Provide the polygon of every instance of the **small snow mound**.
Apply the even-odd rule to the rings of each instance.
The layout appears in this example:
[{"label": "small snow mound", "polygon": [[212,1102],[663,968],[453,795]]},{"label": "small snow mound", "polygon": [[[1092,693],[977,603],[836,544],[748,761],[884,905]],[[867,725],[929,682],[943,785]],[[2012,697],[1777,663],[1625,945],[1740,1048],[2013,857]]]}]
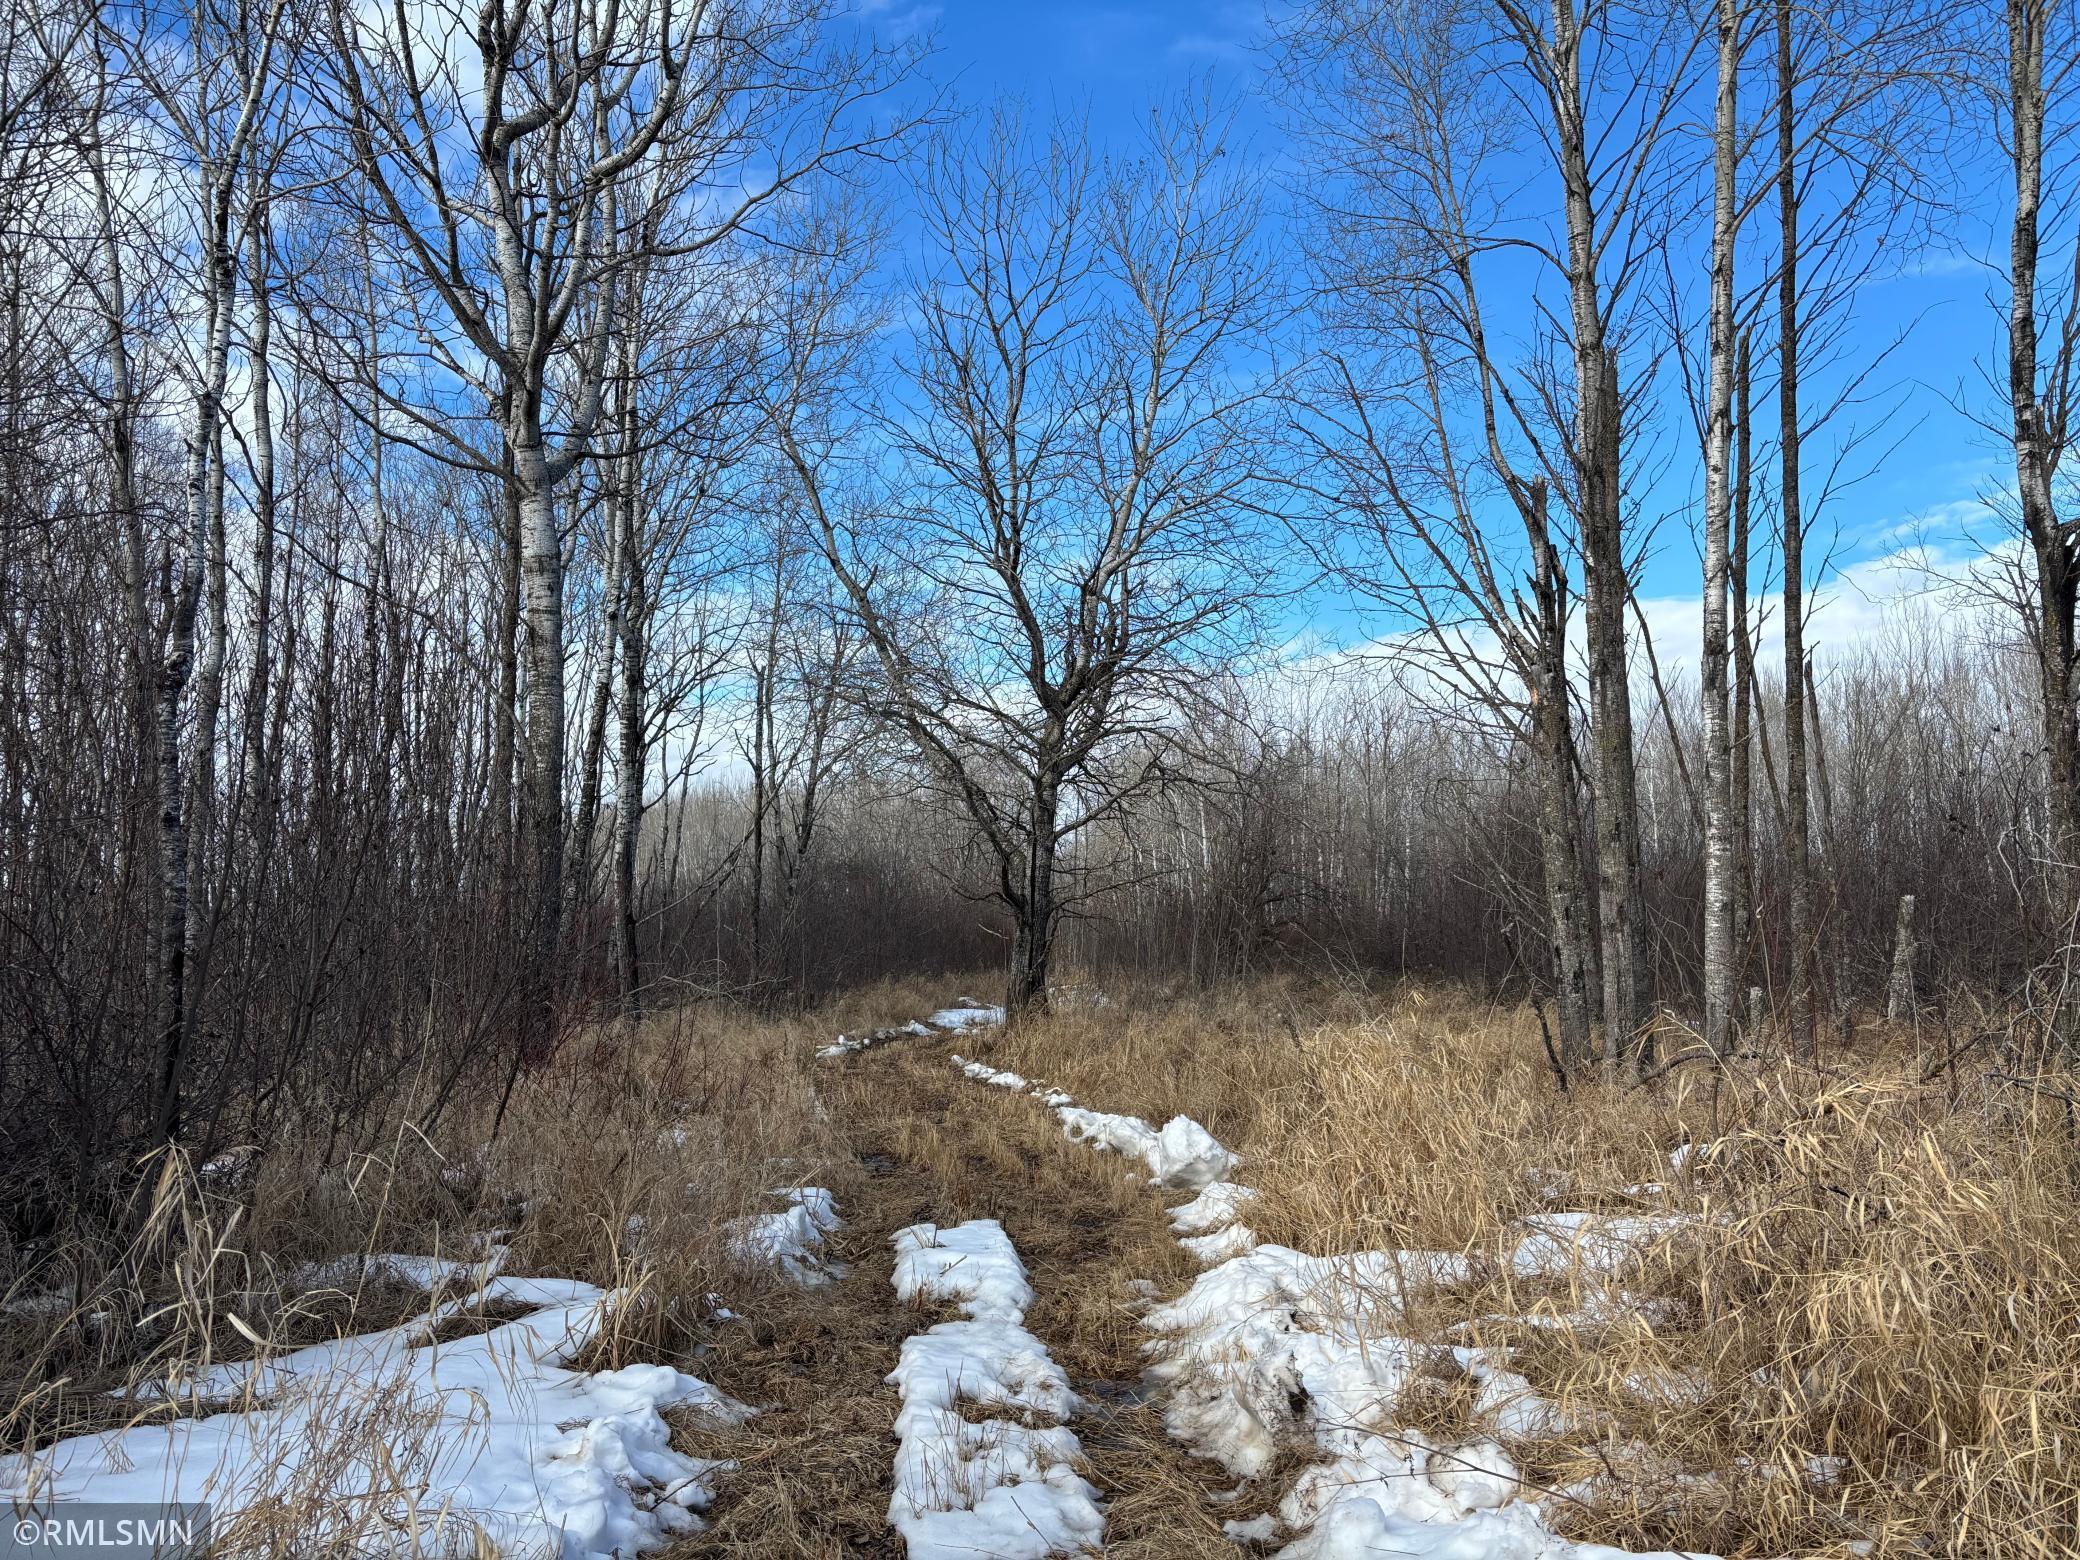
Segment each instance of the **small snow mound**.
[{"label": "small snow mound", "polygon": [[965,998],[957,998],[955,1006],[932,1013],[925,1022],[940,1030],[960,1031],[1000,1026],[1005,1022],[1006,1010],[1000,1006],[986,1006]]},{"label": "small snow mound", "polygon": [[1022,1091],[1029,1087],[1029,1081],[1017,1073],[993,1068],[981,1061],[964,1059],[957,1053],[950,1058],[967,1076],[977,1081],[996,1086]]},{"label": "small snow mound", "polygon": [[1003,1419],[974,1424],[949,1411],[904,1409],[899,1418],[890,1522],[904,1538],[910,1560],[1041,1560],[1048,1556],[1097,1552],[1102,1541],[1104,1520],[1095,1488],[1073,1470],[1082,1449],[1073,1434],[1061,1427],[1031,1428]]},{"label": "small snow mound", "polygon": [[772,1194],[788,1199],[792,1205],[782,1211],[758,1214],[732,1220],[725,1226],[725,1247],[740,1264],[753,1268],[775,1268],[800,1287],[815,1287],[845,1275],[846,1267],[824,1255],[825,1236],[841,1226],[833,1196],[826,1188],[805,1186],[776,1188]]},{"label": "small snow mound", "polygon": [[1157,1140],[1155,1130],[1139,1118],[1089,1110],[1074,1106],[1057,1107],[1057,1113],[1070,1140],[1128,1157],[1147,1160]]},{"label": "small snow mound", "polygon": [[965,1418],[959,1405],[1014,1408],[1028,1415],[1065,1419],[1081,1408],[1064,1373],[1022,1321],[1034,1295],[1015,1248],[995,1220],[975,1220],[949,1228],[924,1223],[896,1232],[894,1284],[900,1299],[955,1302],[967,1315],[906,1339],[891,1377],[902,1398],[889,1520],[904,1539],[912,1560],[938,1560],[985,1555],[1028,1559],[1096,1551],[1104,1534],[1097,1490],[1074,1471],[1082,1448],[1067,1426]]},{"label": "small snow mound", "polygon": [[1151,1169],[1151,1184],[1178,1189],[1200,1190],[1219,1181],[1240,1162],[1240,1158],[1220,1144],[1204,1127],[1190,1117],[1176,1116],[1159,1131],[1141,1118],[1094,1111],[1063,1104],[1056,1111],[1070,1139],[1141,1160]]},{"label": "small snow mound", "polygon": [[1158,1135],[1157,1154],[1151,1161],[1155,1183],[1166,1187],[1199,1190],[1221,1181],[1240,1161],[1240,1157],[1220,1144],[1205,1128],[1192,1118],[1178,1116],[1171,1119]]},{"label": "small snow mound", "polygon": [[1242,1205],[1257,1195],[1255,1189],[1230,1181],[1220,1180],[1207,1185],[1193,1200],[1169,1210],[1171,1228],[1180,1235],[1200,1235],[1210,1233],[1238,1219]]},{"label": "small snow mound", "polygon": [[1255,1232],[1245,1224],[1235,1223],[1207,1235],[1179,1237],[1178,1245],[1203,1266],[1212,1266],[1253,1250],[1259,1243]]},{"label": "small snow mound", "polygon": [[1520,1221],[1521,1235],[1508,1261],[1515,1276],[1526,1278],[1563,1278],[1572,1273],[1607,1274],[1614,1273],[1655,1241],[1695,1223],[1691,1216],[1680,1214],[1614,1216],[1590,1212],[1560,1212],[1529,1215]]},{"label": "small snow mound", "polygon": [[566,1279],[499,1277],[483,1285],[479,1298],[539,1309],[479,1334],[426,1345],[424,1321],[309,1346],[266,1361],[220,1365],[189,1386],[199,1397],[235,1397],[247,1386],[268,1406],[66,1439],[28,1455],[0,1458],[0,1495],[35,1490],[53,1500],[141,1503],[208,1501],[220,1532],[255,1505],[318,1512],[293,1552],[389,1552],[397,1534],[415,1533],[414,1551],[432,1554],[519,1553],[564,1559],[650,1551],[698,1528],[720,1464],[677,1452],[661,1409],[681,1404],[730,1422],[752,1413],[700,1379],[659,1364],[588,1374],[564,1367],[593,1341],[624,1296]]},{"label": "small snow mound", "polygon": [[827,1059],[877,1047],[908,1036],[927,1036],[935,1032],[919,1020],[911,1020],[901,1025],[882,1028],[857,1036],[839,1035],[834,1042],[818,1048],[815,1054],[818,1059]]},{"label": "small snow mound", "polygon": [[1492,1440],[1481,1440],[1432,1457],[1431,1483],[1467,1512],[1500,1508],[1518,1495],[1522,1480],[1517,1466],[1498,1443]]},{"label": "small snow mound", "polygon": [[353,1254],[302,1264],[287,1274],[287,1288],[300,1292],[320,1289],[351,1290],[366,1284],[392,1282],[430,1293],[481,1271],[483,1263],[406,1254]]},{"label": "small snow mound", "polygon": [[982,1219],[947,1228],[927,1222],[899,1229],[892,1238],[897,1255],[892,1277],[899,1299],[911,1304],[925,1301],[956,1302],[971,1319],[986,1316],[1020,1318],[1035,1296],[1014,1246],[996,1220]]}]

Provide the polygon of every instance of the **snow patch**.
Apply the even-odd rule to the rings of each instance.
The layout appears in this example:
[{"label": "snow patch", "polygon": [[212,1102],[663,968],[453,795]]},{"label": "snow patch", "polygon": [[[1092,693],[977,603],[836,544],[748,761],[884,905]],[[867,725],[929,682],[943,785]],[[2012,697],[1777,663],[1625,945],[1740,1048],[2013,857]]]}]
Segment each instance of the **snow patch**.
[{"label": "snow patch", "polygon": [[1234,1223],[1208,1235],[1179,1237],[1178,1245],[1203,1266],[1212,1266],[1253,1250],[1258,1244],[1257,1234],[1246,1225]]},{"label": "snow patch", "polygon": [[1208,1185],[1192,1200],[1168,1211],[1172,1229],[1181,1235],[1204,1235],[1234,1222],[1239,1218],[1242,1205],[1257,1195],[1254,1188],[1223,1180]]},{"label": "snow patch", "polygon": [[268,1361],[219,1366],[188,1388],[201,1400],[249,1395],[261,1407],[69,1439],[35,1453],[0,1459],[0,1493],[69,1501],[127,1502],[210,1501],[220,1532],[250,1506],[305,1502],[322,1511],[320,1530],[300,1534],[299,1549],[474,1555],[484,1549],[572,1559],[652,1550],[698,1528],[720,1464],[675,1452],[661,1409],[681,1404],[734,1423],[752,1412],[698,1378],[658,1364],[587,1374],[564,1366],[598,1336],[623,1294],[568,1280],[499,1277],[471,1298],[538,1307],[520,1319],[447,1343],[426,1343],[424,1321],[296,1350]]},{"label": "snow patch", "polygon": [[824,1255],[825,1236],[842,1226],[833,1196],[826,1188],[808,1186],[774,1188],[773,1195],[788,1199],[791,1205],[783,1211],[751,1215],[729,1221],[725,1226],[725,1247],[740,1264],[754,1268],[775,1268],[800,1287],[815,1287],[846,1275],[846,1266]]},{"label": "snow patch", "polygon": [[873,1048],[907,1036],[926,1036],[934,1032],[920,1021],[912,1020],[902,1025],[889,1027],[850,1037],[842,1033],[831,1043],[818,1048],[815,1054],[818,1059],[827,1059]]},{"label": "snow patch", "polygon": [[993,1068],[978,1060],[968,1060],[956,1053],[950,1059],[969,1077],[977,1081],[996,1086],[1022,1091],[1030,1087],[1029,1081],[1017,1073]]},{"label": "snow patch", "polygon": [[1190,1117],[1174,1116],[1159,1132],[1140,1118],[1092,1111],[1064,1104],[1056,1110],[1070,1139],[1144,1161],[1151,1171],[1151,1184],[1172,1188],[1200,1190],[1222,1180],[1241,1160],[1217,1141],[1204,1127]]},{"label": "snow patch", "polygon": [[1103,1519],[1095,1488],[1074,1471],[1082,1448],[1065,1424],[1033,1425],[1006,1419],[971,1420],[959,1413],[958,1404],[1016,1409],[1030,1416],[1065,1420],[1080,1407],[1064,1373],[1022,1321],[1035,1296],[1016,1250],[996,1220],[975,1220],[949,1228],[923,1223],[896,1232],[894,1286],[903,1301],[956,1303],[966,1315],[905,1339],[896,1369],[888,1379],[901,1395],[890,1522],[904,1538],[911,1560],[970,1560],[979,1554],[1020,1560],[1096,1551],[1103,1537]]},{"label": "snow patch", "polygon": [[923,1020],[911,1020],[901,1025],[886,1027],[854,1036],[840,1033],[834,1041],[818,1048],[814,1055],[819,1059],[830,1059],[866,1050],[907,1037],[925,1037],[950,1031],[957,1032],[1002,1025],[1006,1016],[1004,1007],[983,1005],[968,997],[958,997],[953,1006],[935,1012]]},{"label": "snow patch", "polygon": [[997,1221],[984,1218],[946,1229],[930,1222],[906,1227],[891,1237],[897,1253],[892,1277],[899,1299],[912,1304],[932,1301],[958,1303],[969,1316],[1021,1317],[1035,1297],[1015,1249]]},{"label": "snow patch", "polygon": [[937,1029],[959,1031],[1000,1026],[1005,1022],[1006,1012],[1003,1007],[983,1005],[967,998],[958,998],[954,1006],[932,1013],[925,1022]]},{"label": "snow patch", "polygon": [[1519,1222],[1523,1233],[1513,1249],[1508,1265],[1516,1276],[1524,1278],[1564,1278],[1574,1274],[1601,1275],[1613,1274],[1652,1242],[1688,1227],[1694,1221],[1686,1214],[1614,1216],[1588,1212],[1558,1212],[1528,1215]]},{"label": "snow patch", "polygon": [[287,1288],[298,1292],[320,1289],[352,1290],[371,1283],[393,1282],[429,1293],[476,1276],[480,1283],[484,1263],[406,1254],[351,1254],[299,1265],[286,1276]]}]

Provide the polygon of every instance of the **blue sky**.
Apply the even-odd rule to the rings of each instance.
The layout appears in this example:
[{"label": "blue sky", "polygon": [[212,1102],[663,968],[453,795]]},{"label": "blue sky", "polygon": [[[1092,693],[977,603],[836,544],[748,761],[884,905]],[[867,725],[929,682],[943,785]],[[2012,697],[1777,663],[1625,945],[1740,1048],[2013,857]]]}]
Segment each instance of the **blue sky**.
[{"label": "blue sky", "polygon": [[[1919,538],[1950,559],[1974,555],[2001,533],[1975,500],[2005,483],[2003,452],[1970,416],[2000,417],[2000,396],[1987,380],[2004,333],[2005,288],[1977,257],[2005,253],[2006,206],[1999,197],[1998,169],[1934,170],[1946,195],[1977,188],[1992,192],[1945,216],[1933,241],[1888,257],[1858,294],[1844,352],[1855,359],[1907,334],[1874,382],[1872,401],[1895,408],[1856,465],[1878,467],[1817,517],[1809,551],[1826,546],[1852,577],[1840,590],[1858,590],[1858,577],[1902,578],[1897,570],[1854,570],[1886,559]],[[929,30],[939,47],[928,73],[970,107],[1008,96],[1023,98],[1034,110],[1087,111],[1099,137],[1122,133],[1151,104],[1189,82],[1207,77],[1242,99],[1242,128],[1272,167],[1292,165],[1274,113],[1259,97],[1262,0],[1137,0],[1133,3],[1010,4],[986,0],[864,0],[876,24],[891,31]],[[1697,546],[1680,517],[1659,529],[1642,593],[1674,601],[1698,590]],[[1680,508],[1694,485],[1691,463],[1677,456],[1655,507]],[[1318,628],[1348,638],[1349,616],[1325,600],[1314,607]],[[1684,435],[1671,413],[1664,442]],[[1807,484],[1817,487],[1819,472],[1809,462]],[[1813,397],[1826,393],[1826,377],[1818,376]]]}]

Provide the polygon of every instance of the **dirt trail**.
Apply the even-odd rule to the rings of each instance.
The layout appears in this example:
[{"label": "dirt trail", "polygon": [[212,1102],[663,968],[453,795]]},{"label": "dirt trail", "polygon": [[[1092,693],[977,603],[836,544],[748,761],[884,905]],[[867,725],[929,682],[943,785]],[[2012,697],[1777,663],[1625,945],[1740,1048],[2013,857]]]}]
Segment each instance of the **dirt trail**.
[{"label": "dirt trail", "polygon": [[697,1455],[733,1458],[740,1469],[722,1479],[709,1530],[669,1551],[672,1556],[871,1557],[902,1554],[887,1524],[896,1393],[884,1383],[905,1337],[925,1324],[919,1312],[895,1303],[890,1235],[911,1222],[996,1218],[1016,1245],[1038,1297],[1026,1319],[1090,1407],[1074,1424],[1107,1511],[1106,1554],[1140,1560],[1236,1555],[1220,1524],[1257,1508],[1207,1502],[1225,1482],[1218,1468],[1189,1459],[1164,1435],[1158,1411],[1140,1397],[1139,1280],[1172,1294],[1195,1270],[1168,1232],[1163,1200],[1119,1159],[1069,1142],[1049,1112],[1028,1097],[967,1081],[947,1060],[949,1051],[976,1043],[955,1035],[912,1038],[827,1063],[819,1091],[861,1164],[835,1252],[852,1266],[848,1277],[817,1290],[779,1291],[758,1316],[726,1327],[700,1368],[717,1386],[765,1410],[739,1430],[721,1433],[688,1428],[680,1442]]}]

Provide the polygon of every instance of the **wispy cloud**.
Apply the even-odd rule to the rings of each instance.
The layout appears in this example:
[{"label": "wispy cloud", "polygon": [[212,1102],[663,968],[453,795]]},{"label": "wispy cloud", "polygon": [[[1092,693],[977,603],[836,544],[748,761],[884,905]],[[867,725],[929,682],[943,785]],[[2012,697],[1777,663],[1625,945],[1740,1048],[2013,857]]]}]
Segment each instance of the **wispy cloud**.
[{"label": "wispy cloud", "polygon": [[862,0],[860,14],[893,42],[902,42],[929,28],[943,14],[943,5],[933,0]]}]

